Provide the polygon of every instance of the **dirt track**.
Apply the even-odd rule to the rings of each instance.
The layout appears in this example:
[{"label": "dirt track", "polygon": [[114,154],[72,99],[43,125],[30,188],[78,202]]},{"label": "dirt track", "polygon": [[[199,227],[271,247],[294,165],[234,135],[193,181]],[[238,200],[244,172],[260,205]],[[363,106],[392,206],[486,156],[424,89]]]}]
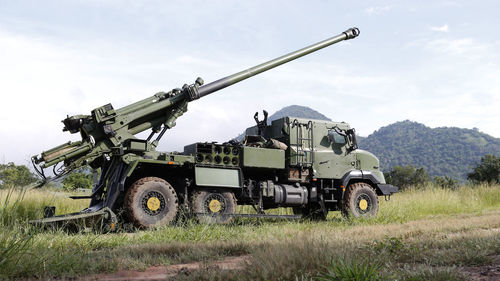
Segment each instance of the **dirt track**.
[{"label": "dirt track", "polygon": [[[180,274],[189,275],[190,272],[205,267],[215,267],[221,270],[233,270],[243,268],[250,258],[250,254],[245,256],[229,257],[222,260],[210,263],[195,262],[189,263],[164,266],[158,266],[150,267],[143,271],[131,270],[123,270],[115,273],[105,274],[99,274],[83,277],[78,280],[101,280],[114,281],[137,280],[153,281],[158,280],[165,280],[168,278],[172,278]],[[489,265],[474,267],[465,267],[458,269],[464,275],[474,281],[495,281],[500,280],[500,256],[493,257],[493,264]]]},{"label": "dirt track", "polygon": [[131,270],[124,270],[108,274],[99,274],[83,277],[78,280],[105,280],[109,281],[140,280],[150,281],[157,280],[163,280],[174,277],[180,274],[189,274],[189,272],[205,267],[215,267],[222,270],[231,270],[243,268],[245,264],[249,259],[249,254],[244,256],[228,257],[222,260],[209,263],[196,262],[163,266],[158,266],[150,267],[143,271]]}]

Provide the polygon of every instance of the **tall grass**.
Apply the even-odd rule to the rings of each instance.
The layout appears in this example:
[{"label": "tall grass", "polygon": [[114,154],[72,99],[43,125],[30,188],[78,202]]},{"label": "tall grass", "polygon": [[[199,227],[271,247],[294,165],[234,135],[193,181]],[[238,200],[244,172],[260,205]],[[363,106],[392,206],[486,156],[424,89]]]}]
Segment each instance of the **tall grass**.
[{"label": "tall grass", "polygon": [[321,273],[317,278],[318,280],[323,281],[356,281],[360,280],[367,281],[376,281],[386,279],[381,277],[380,270],[381,265],[376,263],[362,262],[355,260],[346,261],[342,259],[332,259],[330,265],[326,267],[326,271]]},{"label": "tall grass", "polygon": [[28,190],[20,188],[11,187],[11,188],[0,190],[0,224],[4,227],[12,226],[27,223],[28,220],[37,219],[43,216],[43,210],[45,206],[56,206],[56,214],[63,214],[81,210],[88,206],[90,200],[72,200],[67,197],[71,194],[54,190],[32,189]]},{"label": "tall grass", "polygon": [[390,202],[381,201],[381,205],[375,222],[379,223],[386,222],[402,222],[429,217],[457,214],[472,213],[479,213],[495,209],[500,209],[500,185],[485,185],[463,186],[457,189],[445,189],[437,187],[433,185],[428,185],[421,188],[411,188],[400,193],[393,195]]},{"label": "tall grass", "polygon": [[39,230],[28,225],[29,220],[40,218],[43,214],[43,210],[45,206],[56,206],[58,213],[72,212],[83,209],[84,204],[88,204],[88,202],[75,203],[66,198],[67,194],[62,193],[52,190],[37,190],[13,187],[0,190],[0,276],[10,276],[16,272],[15,268],[25,268],[25,264],[30,264],[35,268],[43,266],[43,260],[46,256],[47,251],[45,251],[39,242],[40,235]]},{"label": "tall grass", "polygon": [[[463,214],[467,216],[500,210],[500,186],[465,186],[456,190],[448,190],[430,186],[420,189],[411,189],[394,195],[388,203],[382,197],[378,216],[374,219],[345,220],[337,212],[332,212],[326,222],[258,220],[251,219],[237,220],[229,225],[207,225],[188,221],[181,225],[167,226],[158,229],[131,233],[123,232],[107,234],[86,233],[70,234],[59,231],[48,231],[42,232],[27,225],[27,220],[39,218],[43,215],[43,207],[47,205],[56,206],[57,214],[76,212],[88,206],[88,200],[72,200],[67,198],[68,194],[52,190],[33,190],[25,191],[18,189],[0,190],[0,278],[34,277],[38,278],[71,277],[86,273],[111,271],[126,267],[141,268],[150,265],[212,259],[249,253],[253,256],[265,259],[270,250],[276,252],[269,258],[283,260],[275,263],[275,267],[284,267],[291,262],[298,270],[286,275],[291,278],[303,276],[309,281],[333,256],[358,249],[360,243],[367,243],[399,230],[397,224],[424,219],[439,219],[443,225],[451,215]],[[321,241],[326,241],[323,248],[340,247],[331,243],[338,240],[343,242],[342,251],[316,251],[306,254],[313,247],[320,247]],[[385,242],[372,245],[367,248],[376,248],[388,255],[393,255],[387,249],[398,246]],[[272,273],[273,267],[263,264],[261,269],[269,270],[268,275],[259,275],[258,271],[249,275],[258,279],[267,278],[276,279]],[[472,245],[470,254],[461,256],[469,261],[477,254]],[[492,250],[479,252],[478,263]],[[492,247],[490,242],[488,249],[499,250],[500,246]],[[382,225],[396,223],[391,229]],[[362,264],[360,270],[372,264]],[[295,261],[298,257],[309,261]],[[460,255],[458,250],[449,255]],[[476,222],[486,227],[488,223]],[[289,210],[277,210],[285,214]],[[417,230],[418,237],[423,235]],[[304,242],[305,237],[311,244]],[[308,266],[315,269],[308,271]]]}]

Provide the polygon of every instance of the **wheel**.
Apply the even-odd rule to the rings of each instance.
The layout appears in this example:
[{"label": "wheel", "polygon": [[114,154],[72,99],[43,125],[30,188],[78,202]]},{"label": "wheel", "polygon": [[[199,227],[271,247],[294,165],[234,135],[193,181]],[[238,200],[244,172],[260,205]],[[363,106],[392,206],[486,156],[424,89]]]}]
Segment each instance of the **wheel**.
[{"label": "wheel", "polygon": [[325,214],[319,205],[320,204],[316,204],[312,206],[298,207],[293,207],[293,213],[296,215],[301,215],[303,219],[309,219],[315,221],[322,221],[326,220],[327,214]]},{"label": "wheel", "polygon": [[191,197],[191,207],[193,212],[197,217],[200,222],[224,224],[228,223],[232,220],[232,216],[222,216],[225,214],[234,214],[236,210],[236,200],[233,192],[214,190],[196,190]]},{"label": "wheel", "polygon": [[168,182],[160,178],[154,177],[145,177],[135,182],[127,191],[125,196],[124,205],[127,218],[136,227],[144,229],[166,225],[172,222],[176,217],[178,209],[178,198],[174,189]]},{"label": "wheel", "polygon": [[378,208],[379,204],[377,195],[376,195],[375,191],[369,184],[360,182],[349,185],[343,201],[342,212],[343,216],[348,217],[375,217],[378,212]]}]

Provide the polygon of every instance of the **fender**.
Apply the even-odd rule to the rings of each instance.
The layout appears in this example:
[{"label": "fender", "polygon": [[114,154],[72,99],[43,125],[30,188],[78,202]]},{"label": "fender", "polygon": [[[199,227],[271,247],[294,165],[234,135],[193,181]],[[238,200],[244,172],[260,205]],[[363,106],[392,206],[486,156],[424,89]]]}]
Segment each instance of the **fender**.
[{"label": "fender", "polygon": [[342,200],[344,197],[345,189],[348,185],[351,180],[360,180],[371,183],[372,186],[374,186],[377,193],[377,195],[382,195],[384,194],[380,188],[378,187],[382,185],[380,181],[376,175],[372,172],[371,171],[359,170],[351,170],[343,176],[341,180],[342,192]]},{"label": "fender", "polygon": [[341,182],[343,186],[347,186],[351,179],[359,179],[368,180],[375,185],[381,184],[380,183],[380,181],[374,173],[370,171],[358,170],[351,170],[342,177]]}]

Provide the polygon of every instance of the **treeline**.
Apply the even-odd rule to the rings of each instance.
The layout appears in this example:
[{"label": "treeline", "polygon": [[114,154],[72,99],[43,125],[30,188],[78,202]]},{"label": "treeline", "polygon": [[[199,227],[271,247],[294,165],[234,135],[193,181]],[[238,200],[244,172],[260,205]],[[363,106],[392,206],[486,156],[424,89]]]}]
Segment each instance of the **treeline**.
[{"label": "treeline", "polygon": [[402,121],[383,127],[367,137],[359,139],[359,147],[375,154],[380,160],[382,169],[386,171],[397,166],[403,167],[411,165],[415,167],[422,167],[432,177],[440,176],[459,180],[461,182],[465,182],[472,167],[478,162],[482,156],[489,154],[500,156],[500,139],[488,135],[480,132],[476,129],[464,129],[452,127],[431,128],[419,123],[408,121]]},{"label": "treeline", "polygon": [[[7,164],[0,164],[0,188],[16,186],[24,187],[34,183],[38,181],[37,176],[30,171],[29,168],[24,165],[16,165],[11,162]],[[93,181],[92,176],[88,168],[82,168],[74,171],[68,175],[63,178],[62,182],[62,186],[65,190],[84,189],[88,189],[92,188]]]},{"label": "treeline", "polygon": [[[453,189],[460,186],[460,182],[456,179],[446,176],[435,176],[432,178],[423,167],[417,167],[410,165],[405,166],[396,166],[387,172],[384,173],[387,183],[398,186],[402,191],[410,186],[415,187],[423,186],[431,182],[440,187]],[[489,154],[481,158],[481,160],[467,175],[468,182],[475,183],[500,184],[500,157]]]}]

